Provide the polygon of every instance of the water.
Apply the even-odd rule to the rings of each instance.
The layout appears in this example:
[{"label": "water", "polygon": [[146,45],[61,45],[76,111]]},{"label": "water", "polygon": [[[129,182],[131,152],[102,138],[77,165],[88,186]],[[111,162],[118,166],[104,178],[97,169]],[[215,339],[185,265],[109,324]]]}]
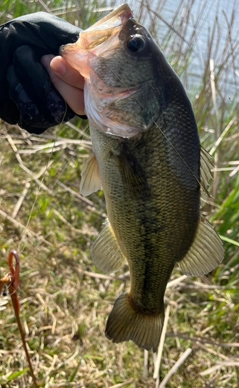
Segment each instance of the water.
[{"label": "water", "polygon": [[[209,49],[211,47],[210,59],[214,62],[215,71],[220,66],[227,56],[228,58],[224,65],[224,74],[221,75],[221,82],[224,83],[223,88],[225,93],[238,93],[239,89],[239,1],[231,0],[223,1],[210,0],[208,1],[200,0],[191,1],[191,15],[186,23],[188,23],[188,29],[184,39],[190,39],[196,24],[196,35],[193,47],[192,62],[189,68],[190,78],[191,83],[197,83],[201,79],[202,71],[205,65],[205,61],[208,57]],[[161,14],[171,25],[175,14],[175,9],[179,9],[179,18],[183,19],[186,12],[185,9],[189,2],[177,0],[168,0],[162,10]],[[212,46],[210,40],[213,34],[215,20],[217,20]],[[232,60],[233,55],[235,56],[234,61],[234,67],[233,69]],[[231,39],[231,43],[229,43],[229,35]],[[198,17],[198,24],[195,23]]]},{"label": "water", "polygon": [[[136,19],[140,18],[141,23],[148,29],[152,29],[157,31],[158,43],[167,58],[179,75],[186,89],[196,92],[197,88],[202,84],[202,77],[205,71],[205,66],[207,58],[211,59],[214,66],[214,70],[216,77],[220,69],[220,74],[218,87],[227,98],[228,100],[235,99],[239,99],[239,0],[151,0],[136,1],[130,0],[127,3],[132,7]],[[185,74],[181,69],[185,67],[185,62],[190,59],[190,63]],[[208,70],[208,82],[210,82],[210,74]],[[121,1],[116,1],[117,5],[121,4]],[[147,11],[149,7],[152,12]],[[206,67],[209,69],[209,62]]]}]

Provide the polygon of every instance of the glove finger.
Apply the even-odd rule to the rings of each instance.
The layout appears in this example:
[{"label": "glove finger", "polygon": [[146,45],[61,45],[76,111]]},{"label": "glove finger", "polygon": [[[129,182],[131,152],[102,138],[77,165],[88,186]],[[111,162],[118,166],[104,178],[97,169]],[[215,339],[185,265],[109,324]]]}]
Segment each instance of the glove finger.
[{"label": "glove finger", "polygon": [[9,90],[8,89],[6,95],[5,93],[5,98],[4,102],[1,102],[0,109],[0,118],[10,124],[14,124],[18,123],[19,117],[19,112],[16,106],[13,102],[9,97],[8,94]]},{"label": "glove finger", "polygon": [[28,46],[21,46],[16,51],[14,59],[14,64],[15,70],[19,78],[27,93],[43,115],[54,125],[58,124],[64,121],[67,121],[75,115],[71,109],[67,105],[63,98],[55,88],[46,70],[40,62],[35,58],[33,50]]},{"label": "glove finger", "polygon": [[17,108],[19,112],[19,116],[17,121],[20,126],[30,132],[38,134],[42,133],[44,129],[48,128],[51,126],[49,122],[39,111],[37,107],[33,102],[26,92],[17,75],[14,69],[13,65],[8,68],[7,74],[7,79],[9,83],[9,95],[12,100]]},{"label": "glove finger", "polygon": [[74,117],[75,113],[71,110],[52,84],[47,72],[44,68],[34,57],[33,51],[27,46],[22,46],[16,50],[14,61],[14,65],[9,67],[7,74],[10,89],[9,94],[11,98],[15,103],[20,113],[18,123],[22,128],[26,129],[30,132],[37,133],[41,133],[48,128],[56,125],[64,121],[67,121]]}]

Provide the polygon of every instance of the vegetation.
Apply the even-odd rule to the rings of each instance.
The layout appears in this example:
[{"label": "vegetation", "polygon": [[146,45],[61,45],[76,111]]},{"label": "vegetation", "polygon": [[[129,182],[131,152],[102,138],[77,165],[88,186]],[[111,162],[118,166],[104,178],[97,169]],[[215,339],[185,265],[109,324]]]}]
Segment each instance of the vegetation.
[{"label": "vegetation", "polygon": [[[151,9],[147,0],[141,2],[136,14],[156,38],[156,31],[165,30],[164,36],[159,37],[159,44],[183,82],[190,96],[198,123],[202,144],[213,156],[214,166],[210,200],[204,205],[203,210],[212,221],[225,243],[225,261],[216,271],[203,279],[184,277],[177,268],[173,271],[172,280],[166,294],[166,303],[170,308],[158,380],[153,379],[154,367],[153,353],[148,355],[136,347],[132,342],[115,345],[106,339],[104,334],[105,320],[117,295],[128,288],[129,280],[128,268],[106,277],[92,265],[89,255],[91,242],[97,234],[105,217],[104,197],[102,191],[85,199],[78,193],[81,168],[90,148],[90,140],[86,122],[74,118],[70,124],[65,124],[49,130],[41,136],[31,136],[18,127],[0,123],[0,231],[0,278],[7,273],[7,256],[12,249],[18,250],[21,260],[21,280],[19,293],[21,309],[21,317],[36,377],[41,387],[126,387],[157,387],[185,351],[189,350],[176,373],[170,378],[166,386],[170,388],[239,387],[239,276],[239,163],[238,159],[239,123],[236,94],[238,71],[236,64],[238,60],[238,36],[234,33],[236,27],[233,15],[218,14],[212,25],[208,40],[205,44],[206,54],[200,62],[200,76],[192,82],[192,62],[195,55],[195,44],[203,31],[206,6],[215,2],[207,1],[195,10],[195,0],[182,0],[168,27],[161,16],[168,2],[158,0],[157,11]],[[32,382],[10,300],[10,295],[0,298],[0,386],[5,387],[30,387]],[[80,26],[84,28],[103,16],[102,8],[107,5],[102,2],[78,2],[54,0],[50,2],[23,0],[19,1],[3,0],[0,6],[0,19],[2,23],[20,15],[41,10],[52,12],[73,22],[78,21]],[[223,30],[226,35],[225,40],[221,39]]]}]

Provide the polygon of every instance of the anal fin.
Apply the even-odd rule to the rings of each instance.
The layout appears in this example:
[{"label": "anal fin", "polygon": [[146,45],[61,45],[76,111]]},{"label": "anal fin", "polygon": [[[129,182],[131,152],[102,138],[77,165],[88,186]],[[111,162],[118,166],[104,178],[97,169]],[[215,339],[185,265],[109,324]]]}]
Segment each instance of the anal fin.
[{"label": "anal fin", "polygon": [[109,273],[115,271],[119,269],[126,263],[126,259],[120,249],[109,222],[108,221],[104,228],[94,242],[91,249],[91,254],[92,260],[95,265],[101,272],[105,273]]},{"label": "anal fin", "polygon": [[193,276],[201,276],[208,273],[218,266],[222,262],[224,255],[224,250],[222,242],[220,238],[209,221],[202,217],[201,217],[194,241],[186,255],[182,260],[178,263],[181,269],[186,275]]},{"label": "anal fin", "polygon": [[98,191],[101,187],[101,180],[100,176],[98,163],[94,154],[95,153],[91,153],[84,165],[81,175],[80,191],[83,196],[87,196],[94,192]]}]

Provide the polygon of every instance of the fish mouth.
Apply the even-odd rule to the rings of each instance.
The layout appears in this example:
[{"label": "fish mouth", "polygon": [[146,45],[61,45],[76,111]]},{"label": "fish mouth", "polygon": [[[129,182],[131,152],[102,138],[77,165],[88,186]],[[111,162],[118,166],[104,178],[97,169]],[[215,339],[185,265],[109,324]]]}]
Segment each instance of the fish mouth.
[{"label": "fish mouth", "polygon": [[133,14],[131,9],[127,4],[123,4],[115,10],[110,13],[90,27],[86,30],[81,32],[80,36],[82,40],[82,48],[90,50],[96,46],[98,46],[110,37],[113,33],[114,36],[122,27],[128,20],[133,18]]},{"label": "fish mouth", "polygon": [[120,25],[125,23],[124,22],[131,18],[133,18],[133,13],[130,7],[125,3],[118,7],[110,13],[108,14],[104,17],[87,29],[90,30],[97,30],[98,28],[103,29],[111,28],[120,24]]},{"label": "fish mouth", "polygon": [[81,32],[78,40],[76,43],[64,45],[60,47],[60,54],[66,59],[69,64],[80,72],[82,76],[89,79],[89,74],[86,70],[89,58],[96,56],[104,56],[105,52],[111,51],[119,47],[120,43],[118,37],[123,25],[129,20],[134,18],[131,8],[126,4],[124,4],[119,7],[87,29]]}]

